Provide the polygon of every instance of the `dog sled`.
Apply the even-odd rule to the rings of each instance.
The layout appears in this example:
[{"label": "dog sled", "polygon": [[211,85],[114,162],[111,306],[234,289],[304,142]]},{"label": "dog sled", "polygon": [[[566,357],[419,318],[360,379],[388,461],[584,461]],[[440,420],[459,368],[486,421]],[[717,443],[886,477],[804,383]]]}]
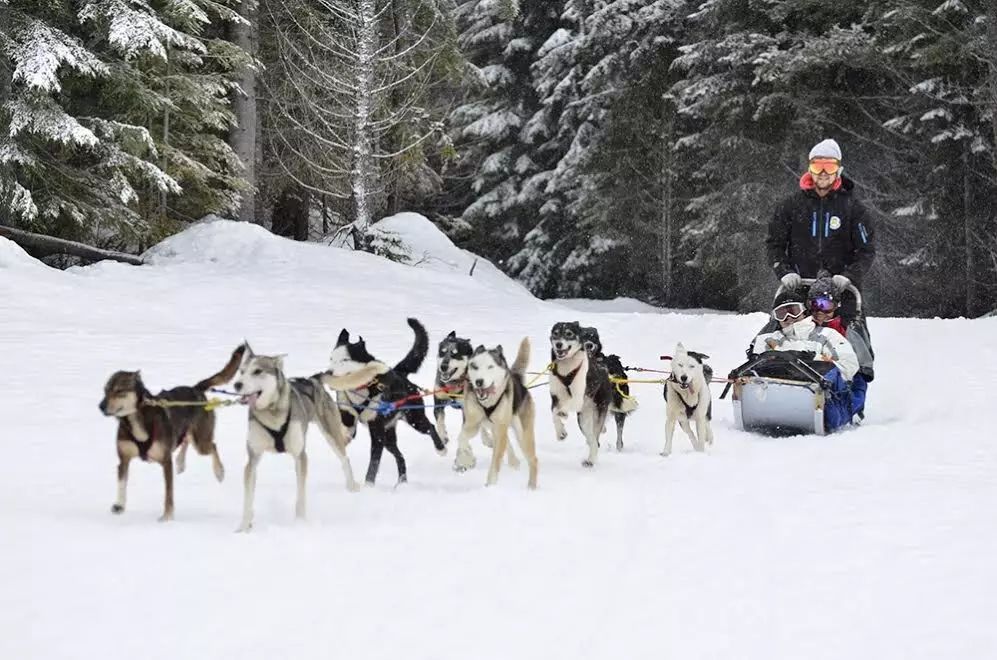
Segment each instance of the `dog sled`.
[{"label": "dog sled", "polygon": [[[813,434],[822,436],[847,426],[853,419],[851,386],[841,375],[833,363],[815,359],[813,353],[794,351],[767,351],[753,356],[746,362],[729,373],[728,387],[721,398],[731,391],[735,426],[739,430],[775,436]],[[847,288],[855,298],[857,316],[861,313],[861,294],[852,284]],[[811,285],[814,280],[804,279],[802,284]],[[776,293],[776,299],[783,291],[781,284]]]}]

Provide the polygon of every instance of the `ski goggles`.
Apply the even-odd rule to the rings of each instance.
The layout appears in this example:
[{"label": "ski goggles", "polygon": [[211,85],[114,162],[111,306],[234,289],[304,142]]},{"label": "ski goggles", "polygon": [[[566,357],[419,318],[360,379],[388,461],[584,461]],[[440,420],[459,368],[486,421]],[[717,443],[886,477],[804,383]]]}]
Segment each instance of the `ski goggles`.
[{"label": "ski goggles", "polygon": [[832,296],[826,295],[820,295],[810,300],[810,306],[812,310],[826,313],[833,312],[837,307],[837,301]]},{"label": "ski goggles", "polygon": [[798,302],[788,302],[780,305],[773,309],[771,314],[774,319],[781,322],[790,319],[795,319],[801,317],[806,312],[804,305]]},{"label": "ski goggles", "polygon": [[835,175],[840,171],[841,167],[840,163],[837,159],[823,158],[816,158],[810,161],[808,169],[812,175],[817,175],[823,172],[830,175]]}]

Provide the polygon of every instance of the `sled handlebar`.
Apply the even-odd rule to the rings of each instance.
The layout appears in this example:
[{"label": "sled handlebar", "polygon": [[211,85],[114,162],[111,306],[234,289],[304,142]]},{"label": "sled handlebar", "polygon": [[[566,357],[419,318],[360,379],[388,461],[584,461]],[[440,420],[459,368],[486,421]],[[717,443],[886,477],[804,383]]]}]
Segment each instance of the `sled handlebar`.
[{"label": "sled handlebar", "polygon": [[[851,292],[856,302],[856,314],[861,314],[862,310],[862,296],[858,289],[851,283],[849,283],[845,290]],[[801,285],[811,286],[817,279],[814,278],[801,278]],[[784,285],[780,283],[778,288],[774,297],[778,297],[782,292],[786,290]]]}]

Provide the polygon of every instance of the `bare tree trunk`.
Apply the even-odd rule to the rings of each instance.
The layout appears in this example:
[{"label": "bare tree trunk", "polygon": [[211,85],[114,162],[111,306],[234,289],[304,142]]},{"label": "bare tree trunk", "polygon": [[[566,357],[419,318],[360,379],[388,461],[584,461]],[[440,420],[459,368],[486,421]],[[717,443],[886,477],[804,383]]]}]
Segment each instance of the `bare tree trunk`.
[{"label": "bare tree trunk", "polygon": [[972,318],[977,306],[977,286],[976,282],[977,272],[975,252],[976,233],[974,229],[974,214],[970,163],[969,142],[964,142],[962,158],[963,172],[963,204],[965,247],[965,316]]},{"label": "bare tree trunk", "polygon": [[376,41],[376,9],[374,0],[360,0],[357,15],[359,20],[358,39],[358,59],[355,85],[356,89],[355,123],[352,150],[351,182],[355,213],[354,225],[364,245],[355,246],[361,250],[366,248],[366,234],[372,220],[369,198],[373,188],[371,184],[372,168],[371,119],[372,112],[371,99],[374,81],[374,72]]},{"label": "bare tree trunk", "polygon": [[[242,193],[241,205],[238,214],[238,220],[246,222],[256,222],[256,173],[257,139],[256,74],[255,66],[251,64],[240,69],[237,80],[241,91],[234,92],[233,109],[238,124],[230,133],[229,142],[244,167],[243,176],[250,188]],[[231,27],[232,42],[255,59],[256,55],[257,5],[256,0],[242,0],[239,9],[240,16],[249,24],[233,23]]]},{"label": "bare tree trunk", "polygon": [[674,230],[672,210],[673,202],[671,145],[672,141],[672,124],[670,116],[665,118],[664,129],[661,147],[661,189],[660,212],[662,231],[662,242],[661,249],[663,301],[666,305],[673,303]]},{"label": "bare tree trunk", "polygon": [[0,226],[0,235],[13,241],[36,257],[41,257],[59,254],[68,254],[92,262],[108,259],[136,265],[142,265],[143,261],[140,257],[124,253],[102,249],[76,242],[8,227]]}]

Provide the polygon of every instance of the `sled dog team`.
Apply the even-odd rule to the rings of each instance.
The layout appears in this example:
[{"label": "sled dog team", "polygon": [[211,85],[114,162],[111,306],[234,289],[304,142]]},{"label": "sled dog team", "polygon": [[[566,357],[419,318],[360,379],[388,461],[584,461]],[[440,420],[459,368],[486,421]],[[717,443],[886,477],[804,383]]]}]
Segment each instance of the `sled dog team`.
[{"label": "sled dog team", "polygon": [[[477,434],[492,451],[486,484],[494,485],[507,450],[509,466],[519,468],[520,460],[508,439],[512,431],[528,468],[527,488],[536,489],[538,466],[535,437],[535,406],[526,378],[531,348],[528,338],[523,338],[510,364],[501,347],[487,348],[451,332],[439,343],[434,394],[435,426],[427,419],[421,389],[408,379],[421,367],[429,351],[429,336],[419,320],[407,319],[416,339],[406,357],[392,367],[372,356],[361,336],[352,342],[349,331],[342,330],[331,353],[327,370],[307,377],[290,377],[284,371],[282,356],[256,355],[247,342],[236,348],[221,371],[191,386],[178,386],[153,395],[144,385],[140,372],[118,371],[107,380],[99,407],[104,415],[117,418],[118,487],[112,513],[125,511],[129,465],[134,458],[161,464],[165,485],[163,521],[173,519],[174,451],[177,473],[184,472],[188,445],[211,457],[215,477],[222,482],[225,473],[214,440],[215,414],[205,393],[228,382],[248,409],[247,447],[248,459],[244,473],[244,505],[239,531],[252,529],[257,466],[265,452],[287,453],[293,458],[296,476],[295,516],[305,517],[307,472],[306,431],[314,423],[341,462],[348,491],[359,490],[346,449],[361,424],[367,427],[371,441],[366,483],[374,485],[385,448],[395,460],[399,484],[407,481],[406,463],[397,441],[397,424],[402,421],[430,438],[436,451],[443,456],[449,442],[444,413],[450,405],[461,408],[463,421],[458,439],[454,469],[462,473],[477,464],[470,442]],[[604,353],[597,329],[574,322],[557,322],[551,329],[550,397],[556,439],[567,439],[566,421],[573,413],[588,447],[582,466],[594,467],[609,413],[615,415],[617,449],[622,451],[624,421],[637,407],[625,382],[626,374],[618,356]],[[679,343],[672,361],[672,372],[664,387],[667,414],[664,456],[670,454],[676,422],[688,434],[697,452],[712,442],[710,381],[712,374],[705,355],[684,349]]]}]

